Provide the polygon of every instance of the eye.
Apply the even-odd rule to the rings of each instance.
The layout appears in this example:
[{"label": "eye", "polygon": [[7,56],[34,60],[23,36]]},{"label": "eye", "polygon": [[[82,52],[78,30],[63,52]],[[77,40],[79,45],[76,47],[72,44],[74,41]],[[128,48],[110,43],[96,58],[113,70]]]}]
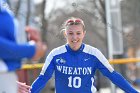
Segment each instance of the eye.
[{"label": "eye", "polygon": [[69,35],[73,35],[73,33],[68,33]]},{"label": "eye", "polygon": [[78,35],[82,34],[80,33],[80,32],[76,34]]}]

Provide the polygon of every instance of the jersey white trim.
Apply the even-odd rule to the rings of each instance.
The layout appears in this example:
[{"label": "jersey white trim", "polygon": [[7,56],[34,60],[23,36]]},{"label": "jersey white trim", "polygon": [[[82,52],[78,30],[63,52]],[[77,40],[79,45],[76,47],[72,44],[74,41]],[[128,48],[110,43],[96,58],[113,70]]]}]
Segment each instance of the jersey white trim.
[{"label": "jersey white trim", "polygon": [[8,70],[8,68],[4,61],[0,60],[0,72],[7,72]]},{"label": "jersey white trim", "polygon": [[84,52],[95,56],[107,69],[111,72],[115,71],[114,70],[111,65],[110,65],[108,61],[105,57],[98,49],[93,47],[89,45],[85,45],[85,47],[83,51]]},{"label": "jersey white trim", "polygon": [[43,75],[44,75],[44,74],[51,62],[54,56],[64,53],[67,51],[65,45],[61,46],[52,50],[47,57],[44,65],[40,74]]},{"label": "jersey white trim", "polygon": [[92,76],[91,80],[92,82],[91,91],[92,93],[96,93],[97,90],[93,84],[94,84],[94,78]]}]

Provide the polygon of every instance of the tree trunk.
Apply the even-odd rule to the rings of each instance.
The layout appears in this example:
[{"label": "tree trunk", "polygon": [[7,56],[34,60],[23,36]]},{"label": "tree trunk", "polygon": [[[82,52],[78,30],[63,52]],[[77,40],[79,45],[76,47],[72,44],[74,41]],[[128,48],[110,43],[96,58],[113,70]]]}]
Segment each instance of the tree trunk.
[{"label": "tree trunk", "polygon": [[45,42],[47,42],[46,36],[47,32],[46,28],[47,30],[47,20],[45,18],[45,9],[47,0],[43,0],[42,5],[42,10],[41,8],[42,12],[41,10],[42,17],[41,18],[42,24],[41,28],[42,32],[42,40]]},{"label": "tree trunk", "polygon": [[31,10],[31,0],[27,0],[27,4],[28,4],[27,8],[28,12],[27,10],[26,22],[26,25],[29,25],[29,22]]}]

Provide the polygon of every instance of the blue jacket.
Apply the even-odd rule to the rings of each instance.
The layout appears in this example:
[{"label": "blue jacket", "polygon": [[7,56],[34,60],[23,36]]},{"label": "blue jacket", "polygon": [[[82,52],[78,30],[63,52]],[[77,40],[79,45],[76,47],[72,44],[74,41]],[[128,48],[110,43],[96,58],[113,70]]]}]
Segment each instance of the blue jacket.
[{"label": "blue jacket", "polygon": [[84,44],[83,43],[78,51],[73,51],[68,44],[66,44],[51,51],[49,55],[47,57],[45,63],[39,76],[34,82],[32,85],[31,93],[39,93],[42,88],[44,87],[47,82],[52,76],[52,75],[54,71],[55,77],[55,81],[56,93],[94,93],[96,92],[96,88],[94,85],[95,80],[94,78],[95,72],[98,68],[102,73],[103,75],[107,77],[115,84],[127,93],[138,93],[123,77],[112,68],[108,61],[104,56],[98,49],[88,45]]},{"label": "blue jacket", "polygon": [[[14,21],[14,17],[11,12],[7,9],[6,9],[7,7],[4,9],[2,5],[5,5],[3,4],[0,5],[0,33],[0,72],[3,71],[15,71],[15,70],[20,68],[21,66],[21,60],[24,58],[32,58],[35,53],[35,46],[33,45],[26,44],[22,45],[18,45],[15,38],[15,31],[16,27]],[[2,2],[4,0],[0,0],[1,4]]]}]

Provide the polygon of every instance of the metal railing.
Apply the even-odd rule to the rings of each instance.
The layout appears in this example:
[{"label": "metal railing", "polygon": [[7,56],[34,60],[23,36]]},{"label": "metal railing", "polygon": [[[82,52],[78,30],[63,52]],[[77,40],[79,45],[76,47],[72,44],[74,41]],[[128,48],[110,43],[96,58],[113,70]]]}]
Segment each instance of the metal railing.
[{"label": "metal railing", "polygon": [[[109,60],[110,64],[124,64],[131,63],[140,62],[140,58],[126,58],[122,59],[117,59]],[[45,63],[38,63],[36,64],[24,64],[22,67],[22,69],[28,70],[29,69],[41,69],[44,64]]]}]

